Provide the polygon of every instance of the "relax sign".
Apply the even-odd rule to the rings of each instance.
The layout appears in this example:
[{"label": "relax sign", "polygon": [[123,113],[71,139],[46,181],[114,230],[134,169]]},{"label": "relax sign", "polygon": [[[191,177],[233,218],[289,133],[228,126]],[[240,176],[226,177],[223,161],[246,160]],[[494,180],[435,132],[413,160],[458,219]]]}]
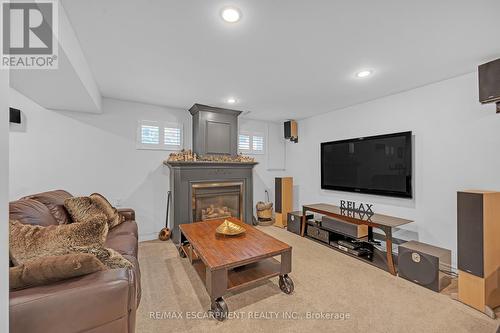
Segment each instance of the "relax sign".
[{"label": "relax sign", "polygon": [[345,210],[352,211],[359,213],[365,213],[363,214],[373,215],[374,213],[372,209],[373,205],[374,204],[364,204],[362,203],[358,205],[353,201],[340,200],[340,208]]}]

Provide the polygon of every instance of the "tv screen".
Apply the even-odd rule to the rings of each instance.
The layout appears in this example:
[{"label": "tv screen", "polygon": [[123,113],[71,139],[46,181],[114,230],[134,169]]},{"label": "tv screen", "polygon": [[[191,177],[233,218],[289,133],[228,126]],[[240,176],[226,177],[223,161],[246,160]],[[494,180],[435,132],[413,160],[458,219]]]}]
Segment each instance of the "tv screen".
[{"label": "tv screen", "polygon": [[410,198],[412,197],[412,131],[392,134],[321,143],[321,188],[323,189],[365,193]]}]

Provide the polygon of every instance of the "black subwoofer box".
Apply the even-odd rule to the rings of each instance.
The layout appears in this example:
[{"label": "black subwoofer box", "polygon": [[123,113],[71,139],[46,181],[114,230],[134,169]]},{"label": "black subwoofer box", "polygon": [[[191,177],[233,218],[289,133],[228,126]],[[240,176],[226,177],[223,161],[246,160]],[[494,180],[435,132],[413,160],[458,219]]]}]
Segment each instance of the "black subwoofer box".
[{"label": "black subwoofer box", "polygon": [[[301,220],[303,215],[301,211],[296,211],[288,213],[287,218],[287,230],[294,233],[298,235],[300,235],[301,231]],[[306,221],[313,218],[313,214],[307,214],[306,217]]]},{"label": "black subwoofer box", "polygon": [[445,273],[451,271],[451,251],[449,250],[422,243],[415,241],[410,241],[398,246],[398,274],[399,276],[432,290],[438,292],[450,284],[451,280],[450,275]]}]

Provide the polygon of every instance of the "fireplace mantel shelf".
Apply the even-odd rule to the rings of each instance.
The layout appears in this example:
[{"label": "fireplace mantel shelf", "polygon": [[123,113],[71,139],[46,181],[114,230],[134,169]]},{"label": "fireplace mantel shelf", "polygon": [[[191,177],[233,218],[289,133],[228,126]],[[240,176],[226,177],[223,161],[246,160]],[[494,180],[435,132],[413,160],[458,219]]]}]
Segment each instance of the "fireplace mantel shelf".
[{"label": "fireplace mantel shelf", "polygon": [[225,168],[229,167],[250,168],[254,167],[259,162],[225,162],[203,161],[164,161],[163,164],[172,167],[201,167],[208,168],[206,167],[213,168]]}]

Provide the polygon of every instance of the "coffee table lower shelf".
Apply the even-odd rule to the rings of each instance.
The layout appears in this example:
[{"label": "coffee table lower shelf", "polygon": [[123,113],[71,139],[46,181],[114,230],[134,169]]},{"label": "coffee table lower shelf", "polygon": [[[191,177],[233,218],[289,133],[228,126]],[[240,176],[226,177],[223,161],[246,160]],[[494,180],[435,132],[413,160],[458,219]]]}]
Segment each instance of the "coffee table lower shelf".
[{"label": "coffee table lower shelf", "polygon": [[[235,291],[246,287],[254,283],[272,278],[281,274],[281,263],[277,260],[273,258],[269,258],[258,262],[234,268],[227,271],[227,291]],[[206,283],[206,265],[200,260],[193,262],[193,266],[204,284]]]},{"label": "coffee table lower shelf", "polygon": [[243,265],[235,267],[212,270],[208,268],[188,242],[179,246],[179,253],[181,257],[189,259],[198,275],[206,287],[211,299],[211,311],[213,316],[218,320],[223,320],[227,318],[228,313],[228,309],[226,304],[222,297],[225,293],[239,290],[268,279],[279,276],[279,285],[281,290],[287,294],[291,294],[295,288],[292,280],[288,275],[291,270],[291,250],[281,253],[281,262],[272,257],[265,258]]}]

